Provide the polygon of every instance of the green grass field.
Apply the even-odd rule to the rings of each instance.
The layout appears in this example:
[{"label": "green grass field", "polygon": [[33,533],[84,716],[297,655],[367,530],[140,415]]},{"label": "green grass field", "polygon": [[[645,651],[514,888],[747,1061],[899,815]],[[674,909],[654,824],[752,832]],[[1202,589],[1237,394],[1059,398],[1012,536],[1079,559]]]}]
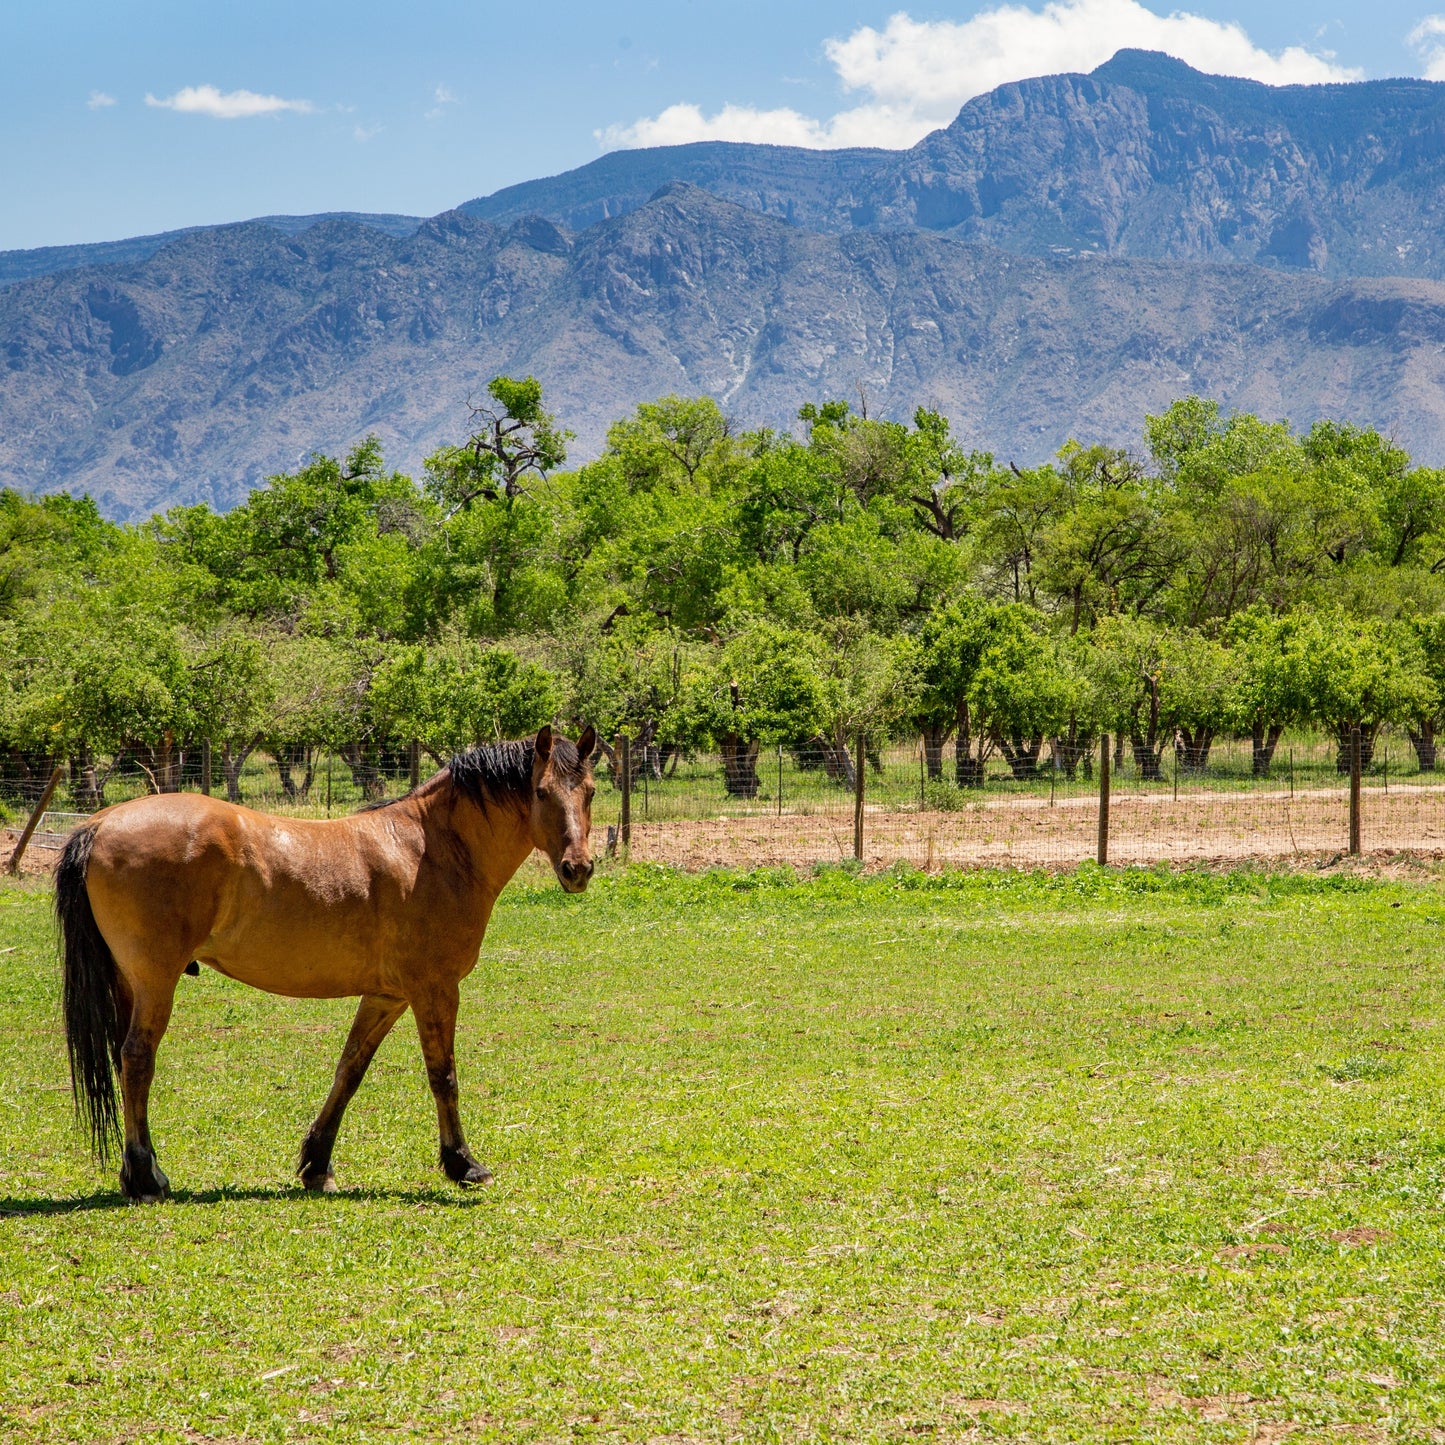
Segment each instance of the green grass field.
[{"label": "green grass field", "polygon": [[0,1439],[7,1441],[614,1440],[1445,1441],[1445,976],[1445,911],[1437,884],[1347,877],[1126,873],[677,877],[634,868],[569,899],[535,875],[506,894],[464,999],[459,1067],[473,1146],[498,1174],[487,1190],[456,1193],[435,1168],[434,1114],[409,1020],[384,1047],[341,1135],[337,1198],[303,1196],[289,1178],[297,1143],[326,1085],[349,1020],[348,1004],[273,1000],[210,975],[184,981],[153,1097],[153,1126],[177,1196],[165,1207],[130,1209],[88,1162],[70,1120],[47,892],[0,891]]}]

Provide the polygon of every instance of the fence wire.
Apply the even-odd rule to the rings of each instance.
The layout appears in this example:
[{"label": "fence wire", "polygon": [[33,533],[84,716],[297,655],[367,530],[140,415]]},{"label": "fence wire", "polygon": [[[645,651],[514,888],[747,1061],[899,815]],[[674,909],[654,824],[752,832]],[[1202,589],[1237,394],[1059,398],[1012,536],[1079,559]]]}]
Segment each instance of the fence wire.
[{"label": "fence wire", "polygon": [[[1065,770],[1045,748],[1036,767],[987,758],[981,779],[957,763],[951,747],[930,761],[921,744],[894,743],[875,750],[865,744],[860,801],[858,749],[761,748],[741,754],[665,754],[651,747],[628,753],[629,788],[619,747],[597,760],[593,851],[687,869],[848,864],[858,856],[866,867],[1066,866],[1097,856],[1101,770],[1098,744]],[[1265,772],[1258,773],[1249,739],[1223,739],[1193,768],[1172,748],[1140,758],[1129,745],[1112,753],[1107,858],[1118,864],[1290,859],[1344,853],[1349,845],[1350,779],[1334,737],[1303,735],[1281,739]],[[317,747],[279,760],[257,751],[225,781],[218,757],[212,760],[211,791],[262,811],[311,818],[344,816],[366,803],[402,796],[411,785],[414,764],[405,749],[361,765]],[[1407,742],[1383,737],[1361,771],[1362,851],[1445,856],[1445,774],[1422,769]],[[29,844],[32,867],[50,862],[70,831],[96,808],[155,791],[153,774],[122,757],[62,765],[62,779]],[[0,807],[12,847],[49,776],[47,768],[0,757]],[[186,753],[174,768],[173,783],[183,792],[201,789],[200,757]],[[416,771],[425,778],[435,765],[423,755]]]}]

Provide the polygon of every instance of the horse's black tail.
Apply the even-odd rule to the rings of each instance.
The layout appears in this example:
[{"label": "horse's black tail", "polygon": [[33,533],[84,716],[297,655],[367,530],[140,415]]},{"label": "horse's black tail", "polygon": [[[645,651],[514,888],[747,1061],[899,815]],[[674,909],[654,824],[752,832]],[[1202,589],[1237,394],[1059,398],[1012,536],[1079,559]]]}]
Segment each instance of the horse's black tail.
[{"label": "horse's black tail", "polygon": [[121,1044],[118,999],[118,979],[115,960],[96,923],[86,887],[86,876],[95,834],[94,826],[77,829],[64,847],[56,873],[56,912],[62,938],[63,964],[63,1013],[76,1111],[88,1131],[94,1153],[104,1163],[119,1135],[115,1077]]}]

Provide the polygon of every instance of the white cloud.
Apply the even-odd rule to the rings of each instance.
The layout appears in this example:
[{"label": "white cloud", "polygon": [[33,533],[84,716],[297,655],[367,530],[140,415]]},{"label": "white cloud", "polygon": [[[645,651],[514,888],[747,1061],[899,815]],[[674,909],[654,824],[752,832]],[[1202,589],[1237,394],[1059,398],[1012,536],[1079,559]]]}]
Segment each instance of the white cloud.
[{"label": "white cloud", "polygon": [[235,119],[292,112],[305,114],[314,112],[315,106],[307,100],[290,100],[272,95],[264,95],[243,89],[223,93],[213,85],[183,87],[170,97],[158,98],[148,93],[144,100],[148,106],[171,109],[179,112],[205,115],[220,119]]},{"label": "white cloud", "polygon": [[894,13],[881,31],[868,25],[825,43],[824,50],[845,90],[862,94],[864,102],[822,120],[788,109],[766,110],[731,104],[709,117],[695,105],[679,104],[628,125],[614,125],[595,133],[605,149],[671,144],[706,139],[746,140],[817,147],[867,145],[905,148],[951,120],[968,99],[1008,82],[1051,73],[1089,71],[1125,47],[1162,51],[1207,72],[1247,77],[1275,85],[1358,79],[1362,72],[1336,65],[1331,54],[1292,46],[1274,54],[1255,45],[1241,26],[1178,11],[1161,16],[1135,0],[1051,0],[1040,9],[1006,3],[962,21],[917,21],[905,12]]},{"label": "white cloud", "polygon": [[356,141],[364,143],[375,137],[384,130],[384,126],[379,124],[371,126],[356,124],[353,128],[353,136]]},{"label": "white cloud", "polygon": [[426,120],[436,120],[441,118],[447,106],[459,104],[459,98],[445,85],[439,84],[435,87],[434,96],[435,106],[424,114]]},{"label": "white cloud", "polygon": [[87,101],[87,107],[93,110],[116,106],[117,102],[115,98],[107,93],[97,90],[92,90]]},{"label": "white cloud", "polygon": [[1424,74],[1425,79],[1437,81],[1445,80],[1445,15],[1435,14],[1426,17],[1412,29],[1406,38],[1408,44],[1420,54],[1425,65]]}]

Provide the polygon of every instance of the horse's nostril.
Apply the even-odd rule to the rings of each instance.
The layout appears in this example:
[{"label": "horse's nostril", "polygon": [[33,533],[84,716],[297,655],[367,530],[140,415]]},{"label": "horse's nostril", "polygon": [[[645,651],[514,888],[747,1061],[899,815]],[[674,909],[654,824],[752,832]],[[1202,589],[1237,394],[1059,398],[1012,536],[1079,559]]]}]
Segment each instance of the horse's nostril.
[{"label": "horse's nostril", "polygon": [[572,881],[576,878],[577,870],[576,865],[569,861],[564,860],[560,866],[560,870],[564,878],[568,881]]}]

